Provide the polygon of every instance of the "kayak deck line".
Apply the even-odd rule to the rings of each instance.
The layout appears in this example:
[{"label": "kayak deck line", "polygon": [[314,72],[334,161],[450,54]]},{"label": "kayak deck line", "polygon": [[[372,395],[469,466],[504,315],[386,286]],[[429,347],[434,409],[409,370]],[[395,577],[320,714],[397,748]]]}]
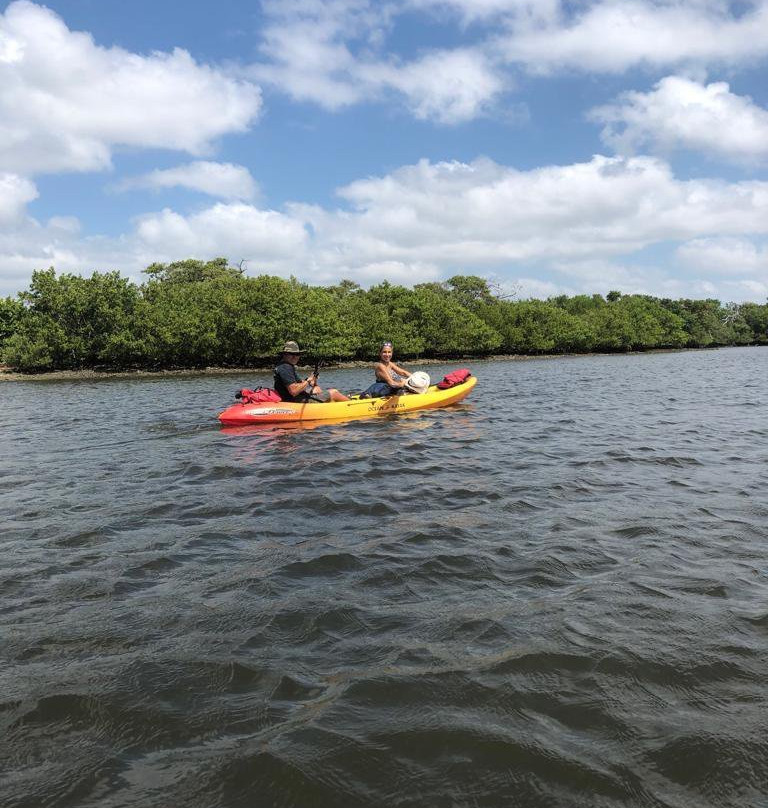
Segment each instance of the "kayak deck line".
[{"label": "kayak deck line", "polygon": [[395,395],[379,398],[362,398],[355,396],[348,401],[323,403],[313,402],[302,402],[235,403],[217,415],[218,419],[224,426],[242,426],[258,423],[281,423],[310,422],[377,417],[448,406],[461,401],[469,394],[476,384],[476,377],[470,376],[466,381],[448,389],[440,389],[434,384],[424,393]]}]

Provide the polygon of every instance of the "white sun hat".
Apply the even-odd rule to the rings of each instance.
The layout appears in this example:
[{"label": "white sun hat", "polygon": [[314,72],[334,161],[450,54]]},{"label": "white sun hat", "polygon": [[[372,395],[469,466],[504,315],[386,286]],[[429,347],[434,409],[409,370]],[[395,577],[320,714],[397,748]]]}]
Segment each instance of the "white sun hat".
[{"label": "white sun hat", "polygon": [[426,372],[420,371],[416,371],[407,378],[404,383],[405,388],[412,392],[421,394],[426,392],[430,385],[430,377]]}]

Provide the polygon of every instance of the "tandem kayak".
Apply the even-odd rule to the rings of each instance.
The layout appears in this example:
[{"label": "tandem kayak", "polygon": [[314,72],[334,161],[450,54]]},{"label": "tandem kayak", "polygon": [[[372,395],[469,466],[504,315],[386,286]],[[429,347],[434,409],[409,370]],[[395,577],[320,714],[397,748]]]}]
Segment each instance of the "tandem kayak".
[{"label": "tandem kayak", "polygon": [[440,389],[435,385],[430,386],[426,393],[393,395],[380,398],[368,398],[352,397],[349,401],[321,403],[311,402],[304,403],[286,402],[251,403],[237,402],[219,414],[218,419],[224,426],[242,426],[265,423],[286,423],[332,421],[383,416],[444,407],[460,402],[470,393],[476,383],[475,376],[469,376],[466,381],[447,389]]}]

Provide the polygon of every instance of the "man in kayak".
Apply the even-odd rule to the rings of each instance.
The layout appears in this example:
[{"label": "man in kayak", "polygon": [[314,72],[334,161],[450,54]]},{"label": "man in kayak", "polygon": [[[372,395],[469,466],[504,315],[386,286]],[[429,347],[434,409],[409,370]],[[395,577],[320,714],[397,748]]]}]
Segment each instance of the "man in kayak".
[{"label": "man in kayak", "polygon": [[283,401],[303,403],[311,401],[318,402],[341,401],[348,401],[349,398],[335,389],[324,390],[316,384],[317,379],[314,373],[303,379],[299,375],[296,366],[303,352],[295,341],[287,341],[284,346],[280,362],[274,369],[274,388]]}]

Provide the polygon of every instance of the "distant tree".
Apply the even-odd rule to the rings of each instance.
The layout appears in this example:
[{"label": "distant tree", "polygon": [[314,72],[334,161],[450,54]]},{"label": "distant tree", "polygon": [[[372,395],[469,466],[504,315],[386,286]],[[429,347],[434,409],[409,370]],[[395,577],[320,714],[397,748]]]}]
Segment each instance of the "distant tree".
[{"label": "distant tree", "polygon": [[15,333],[22,318],[25,312],[25,308],[23,303],[19,298],[6,297],[0,299],[0,350],[8,338]]},{"label": "distant tree", "polygon": [[725,313],[720,301],[713,299],[696,300],[686,299],[673,300],[661,299],[660,304],[680,317],[683,321],[685,330],[687,334],[686,347],[704,347],[733,344],[735,335],[733,329],[725,320]]},{"label": "distant tree", "polygon": [[479,304],[487,305],[495,301],[489,282],[481,277],[466,275],[457,275],[450,278],[445,284],[453,297],[463,306],[472,309]]},{"label": "distant tree", "polygon": [[549,299],[548,302],[553,303],[563,309],[574,315],[579,316],[604,307],[606,302],[599,293],[594,295],[577,295],[572,297],[568,297],[564,295]]},{"label": "distant tree", "polygon": [[337,296],[342,298],[352,294],[358,294],[363,291],[361,286],[357,283],[351,280],[343,279],[336,285],[328,288],[329,292]]},{"label": "distant tree", "polygon": [[19,295],[28,310],[18,322],[15,333],[6,340],[2,354],[8,363],[25,370],[74,369],[104,364],[126,365],[143,360],[144,347],[138,314],[140,300],[137,287],[117,272],[95,273],[89,278],[71,274],[57,276],[54,269],[34,271],[29,290]]},{"label": "distant tree", "polygon": [[429,287],[416,287],[414,291],[409,317],[413,319],[425,344],[425,353],[434,356],[456,354],[469,354],[486,353],[499,347],[502,342],[500,334],[485,323],[472,307],[464,307],[457,300]]},{"label": "distant tree", "polygon": [[502,348],[509,353],[531,354],[548,353],[554,351],[581,350],[589,349],[589,339],[579,318],[548,302],[537,300],[505,302],[501,307],[502,315],[497,325],[503,340]]},{"label": "distant tree", "polygon": [[684,344],[686,336],[681,319],[667,311],[653,299],[638,295],[628,295],[615,298],[610,304],[595,308],[587,316],[595,333],[595,348],[599,350],[638,350],[662,347],[678,347]]},{"label": "distant tree", "polygon": [[227,258],[219,257],[208,261],[204,261],[196,259],[186,259],[165,264],[161,263],[154,263],[147,267],[143,272],[156,280],[165,283],[188,283],[215,280],[223,278],[237,278],[244,275],[244,262],[238,267],[231,267]]},{"label": "distant tree", "polygon": [[745,303],[740,306],[740,313],[745,323],[749,329],[752,341],[759,344],[768,344],[768,304]]}]

